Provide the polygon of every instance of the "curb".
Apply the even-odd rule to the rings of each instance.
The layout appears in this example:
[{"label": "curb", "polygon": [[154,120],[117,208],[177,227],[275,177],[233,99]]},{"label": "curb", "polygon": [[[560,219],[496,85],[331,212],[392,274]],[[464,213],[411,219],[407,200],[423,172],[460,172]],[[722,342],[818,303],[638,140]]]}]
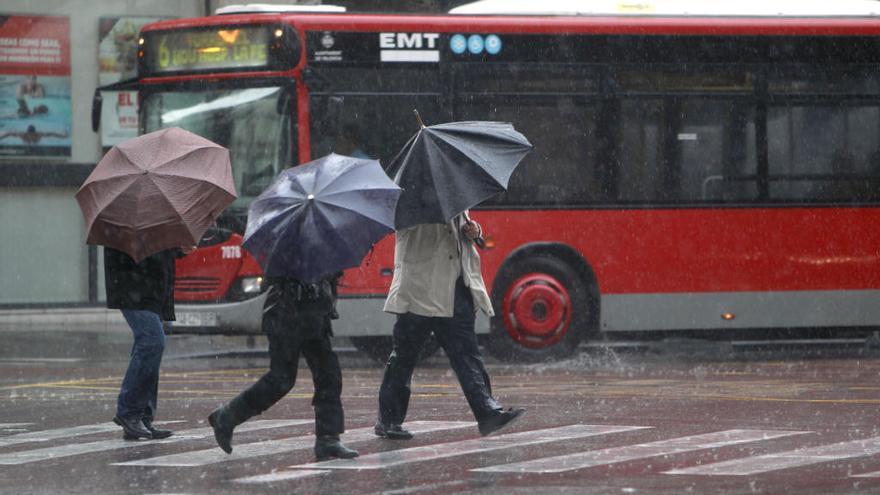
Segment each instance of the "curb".
[{"label": "curb", "polygon": [[119,310],[109,310],[105,308],[54,308],[52,309],[29,309],[0,311],[0,332],[31,330],[72,331],[114,332],[128,332],[128,327]]}]

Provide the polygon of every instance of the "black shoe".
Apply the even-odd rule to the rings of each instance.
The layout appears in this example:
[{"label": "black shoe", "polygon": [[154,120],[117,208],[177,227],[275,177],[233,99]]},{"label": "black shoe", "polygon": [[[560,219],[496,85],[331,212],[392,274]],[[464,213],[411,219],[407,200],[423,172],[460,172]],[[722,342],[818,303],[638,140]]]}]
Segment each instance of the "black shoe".
[{"label": "black shoe", "polygon": [[151,433],[145,426],[140,418],[122,418],[114,415],[113,422],[122,427],[124,432],[123,439],[128,440],[151,439],[153,438]]},{"label": "black shoe", "polygon": [[211,412],[208,418],[208,422],[213,428],[215,440],[220,448],[229,455],[232,451],[231,443],[234,427],[237,425],[229,418],[230,414],[225,405]]},{"label": "black shoe", "polygon": [[348,448],[342,443],[337,435],[326,435],[317,437],[314,449],[315,455],[318,461],[328,460],[333,458],[350,459],[360,456],[358,452]]},{"label": "black shoe", "polygon": [[486,436],[497,432],[503,428],[510,425],[526,412],[521,408],[511,408],[479,423],[478,427],[481,435]]},{"label": "black shoe", "polygon": [[145,428],[150,432],[153,439],[164,439],[169,437],[173,435],[173,431],[169,430],[161,429],[154,428],[151,421],[143,421]]},{"label": "black shoe", "polygon": [[384,438],[399,440],[408,440],[413,438],[413,434],[398,424],[387,424],[380,421],[375,424],[374,431],[375,435]]}]

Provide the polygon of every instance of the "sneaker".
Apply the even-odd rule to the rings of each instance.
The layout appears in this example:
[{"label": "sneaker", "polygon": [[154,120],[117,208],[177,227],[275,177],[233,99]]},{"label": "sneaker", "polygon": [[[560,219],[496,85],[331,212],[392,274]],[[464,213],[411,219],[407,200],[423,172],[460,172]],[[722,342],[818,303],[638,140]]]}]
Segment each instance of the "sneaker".
[{"label": "sneaker", "polygon": [[408,440],[413,437],[412,433],[405,429],[400,424],[386,424],[381,422],[377,422],[374,428],[374,433],[379,437],[397,440]]},{"label": "sneaker", "polygon": [[511,408],[479,423],[478,427],[481,435],[486,436],[493,434],[499,431],[503,428],[512,424],[521,416],[525,413],[525,410],[521,408]]}]

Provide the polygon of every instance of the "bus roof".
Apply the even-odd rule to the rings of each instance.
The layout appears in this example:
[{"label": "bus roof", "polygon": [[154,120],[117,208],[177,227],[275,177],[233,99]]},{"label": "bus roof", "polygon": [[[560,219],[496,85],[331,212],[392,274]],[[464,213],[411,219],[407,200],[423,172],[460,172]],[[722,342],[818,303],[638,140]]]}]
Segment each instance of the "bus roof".
[{"label": "bus roof", "polygon": [[853,16],[880,16],[880,2],[873,0],[739,0],[735,1],[717,0],[503,0],[480,0],[450,9],[449,14],[465,15],[599,16],[610,15],[707,16],[810,17]]},{"label": "bus roof", "polygon": [[242,4],[230,5],[216,9],[215,14],[220,15],[252,13],[335,13],[346,12],[346,7],[331,5],[282,5],[256,3],[252,4]]}]

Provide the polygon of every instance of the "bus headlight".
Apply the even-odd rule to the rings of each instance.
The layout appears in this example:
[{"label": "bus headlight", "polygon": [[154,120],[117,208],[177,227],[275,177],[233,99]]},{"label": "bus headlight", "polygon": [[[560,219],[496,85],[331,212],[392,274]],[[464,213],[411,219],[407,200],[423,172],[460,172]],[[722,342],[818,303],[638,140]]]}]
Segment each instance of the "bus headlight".
[{"label": "bus headlight", "polygon": [[241,288],[243,293],[248,295],[257,294],[261,292],[263,283],[263,277],[246,277],[241,279]]}]

